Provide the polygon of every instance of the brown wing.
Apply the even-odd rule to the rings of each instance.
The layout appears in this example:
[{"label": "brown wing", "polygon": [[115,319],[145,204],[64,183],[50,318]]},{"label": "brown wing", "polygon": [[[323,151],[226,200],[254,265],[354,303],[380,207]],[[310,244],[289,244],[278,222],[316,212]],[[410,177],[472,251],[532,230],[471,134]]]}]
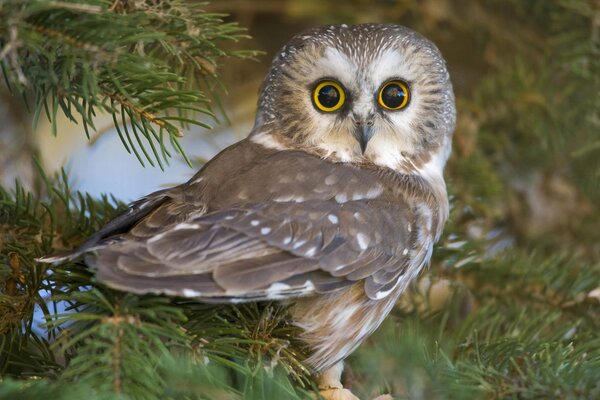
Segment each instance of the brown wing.
[{"label": "brown wing", "polygon": [[198,298],[208,301],[239,301],[293,297],[318,292],[330,292],[363,280],[366,294],[373,299],[382,298],[399,281],[408,268],[417,268],[408,261],[416,242],[416,232],[409,231],[416,218],[393,183],[384,180],[380,171],[333,163],[299,151],[279,151],[267,150],[248,141],[242,141],[221,153],[186,184],[150,195],[112,223],[112,229],[105,228],[70,257],[91,249],[97,252],[86,260],[98,269],[97,278],[113,287],[140,293],[152,292]]},{"label": "brown wing", "polygon": [[212,213],[177,224],[150,237],[128,234],[98,251],[94,264],[98,270],[98,279],[110,285],[139,293],[156,292],[199,298],[250,300],[291,297],[318,292],[328,292],[364,280],[367,295],[374,300],[395,284],[407,267],[411,239],[408,230],[410,219],[403,204],[380,200],[351,201],[341,204],[334,201],[309,201],[302,203],[268,202]]}]

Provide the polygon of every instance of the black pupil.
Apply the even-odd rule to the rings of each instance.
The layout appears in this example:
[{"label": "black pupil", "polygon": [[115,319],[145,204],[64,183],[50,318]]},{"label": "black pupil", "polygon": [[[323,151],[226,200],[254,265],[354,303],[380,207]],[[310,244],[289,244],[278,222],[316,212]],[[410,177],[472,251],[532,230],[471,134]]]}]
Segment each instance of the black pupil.
[{"label": "black pupil", "polygon": [[384,104],[388,107],[393,109],[398,107],[402,105],[405,100],[406,94],[400,85],[394,84],[390,84],[383,89],[382,96],[382,100]]},{"label": "black pupil", "polygon": [[337,88],[331,85],[325,85],[319,90],[318,95],[318,99],[321,105],[327,108],[331,108],[336,106],[340,100],[340,94]]}]

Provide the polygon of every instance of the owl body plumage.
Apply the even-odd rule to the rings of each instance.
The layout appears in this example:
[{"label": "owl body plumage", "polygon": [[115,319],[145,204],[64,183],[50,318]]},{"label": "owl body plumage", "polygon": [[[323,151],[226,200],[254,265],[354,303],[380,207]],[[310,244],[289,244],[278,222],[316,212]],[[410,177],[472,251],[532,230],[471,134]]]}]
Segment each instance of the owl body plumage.
[{"label": "owl body plumage", "polygon": [[[441,233],[449,209],[442,172],[449,153],[455,115],[452,90],[442,57],[427,39],[401,26],[369,24],[356,26],[329,26],[298,35],[278,54],[263,87],[255,125],[249,137],[228,148],[211,160],[187,183],[151,194],[140,200],[68,256],[45,258],[50,263],[88,253],[87,262],[96,268],[98,280],[114,288],[140,293],[160,293],[212,302],[292,300],[291,314],[295,324],[303,328],[302,337],[313,351],[307,362],[317,371],[327,370],[350,354],[386,317],[401,293],[429,261],[433,245]],[[397,80],[411,90],[407,109],[391,112],[377,106],[377,94],[384,83]],[[335,82],[345,95],[345,101],[336,112],[323,112],[313,102],[320,101],[312,91],[323,79]]]}]

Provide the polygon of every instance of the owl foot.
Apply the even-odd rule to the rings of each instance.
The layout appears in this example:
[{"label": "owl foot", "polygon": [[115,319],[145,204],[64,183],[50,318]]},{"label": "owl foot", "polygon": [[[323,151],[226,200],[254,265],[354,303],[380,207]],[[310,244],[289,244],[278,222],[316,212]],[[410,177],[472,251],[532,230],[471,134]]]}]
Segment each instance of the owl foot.
[{"label": "owl foot", "polygon": [[[333,388],[321,389],[319,393],[319,397],[314,398],[318,399],[322,398],[326,400],[361,400],[354,395],[351,391],[342,387],[337,388]],[[386,394],[377,397],[372,400],[393,400],[393,396]]]},{"label": "owl foot", "polygon": [[361,400],[354,395],[351,391],[342,387],[337,388],[333,388],[321,389],[317,398],[322,398],[326,400]]},{"label": "owl foot", "polygon": [[341,383],[341,377],[343,369],[343,362],[339,362],[329,369],[321,373],[318,377],[319,396],[316,398],[323,398],[327,400],[361,400],[353,394],[349,389],[344,389]]},{"label": "owl foot", "polygon": [[[343,362],[339,362],[329,369],[322,372],[318,377],[318,386],[320,391],[315,397],[316,399],[335,400],[361,400],[349,390],[344,388],[341,382],[341,377],[343,370]],[[388,394],[379,396],[372,400],[392,400],[394,399]]]}]

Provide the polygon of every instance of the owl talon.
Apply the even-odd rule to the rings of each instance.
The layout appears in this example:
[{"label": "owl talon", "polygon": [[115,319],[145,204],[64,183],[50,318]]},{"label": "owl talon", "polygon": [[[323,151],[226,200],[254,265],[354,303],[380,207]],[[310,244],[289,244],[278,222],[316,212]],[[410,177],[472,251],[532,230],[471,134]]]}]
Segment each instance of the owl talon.
[{"label": "owl talon", "polygon": [[[341,387],[339,388],[320,388],[320,392],[316,396],[315,394],[315,399],[336,400],[361,400],[353,394],[350,390]],[[376,397],[372,400],[395,400],[392,396],[388,394],[384,394]]]},{"label": "owl talon", "polygon": [[[328,387],[326,388],[319,388],[320,392],[316,396],[315,394],[315,399],[335,400],[361,400],[356,396],[349,390],[342,387]],[[384,394],[376,397],[372,400],[394,400],[392,396],[388,394]]]},{"label": "owl talon", "polygon": [[314,398],[318,399],[322,398],[328,400],[361,400],[353,394],[350,390],[340,387],[338,388],[328,388],[320,390],[318,396]]}]

